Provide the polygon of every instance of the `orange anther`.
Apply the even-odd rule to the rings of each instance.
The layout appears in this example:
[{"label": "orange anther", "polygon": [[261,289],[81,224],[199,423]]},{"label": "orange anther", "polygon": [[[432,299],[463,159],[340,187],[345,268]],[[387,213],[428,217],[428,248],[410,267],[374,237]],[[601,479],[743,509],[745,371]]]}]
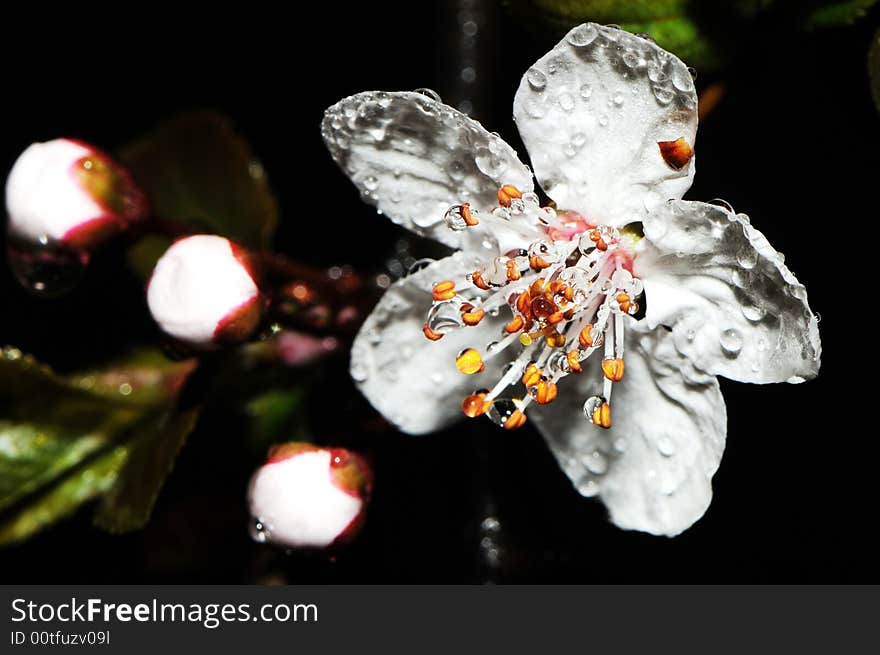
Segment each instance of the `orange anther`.
[{"label": "orange anther", "polygon": [[426,323],[423,327],[423,333],[425,337],[432,341],[437,341],[443,337],[444,335],[440,333],[433,331]]},{"label": "orange anther", "polygon": [[592,333],[593,328],[593,324],[588,324],[579,332],[579,341],[580,345],[584,348],[592,346],[594,341]]},{"label": "orange anther", "polygon": [[456,366],[460,372],[470,375],[478,373],[484,370],[485,366],[483,362],[480,354],[476,349],[468,348],[461,352],[457,357],[455,361]]},{"label": "orange anther", "polygon": [[517,310],[523,315],[527,317],[531,315],[530,312],[530,303],[531,299],[529,291],[523,291],[517,299],[516,306]]},{"label": "orange anther", "polygon": [[547,404],[553,401],[556,397],[558,392],[557,385],[554,383],[546,380],[542,380],[537,384],[537,388],[534,396],[536,401],[540,404]]},{"label": "orange anther", "polygon": [[576,349],[568,352],[566,356],[569,367],[572,372],[579,373],[582,371],[579,358],[579,353]]},{"label": "orange anther", "polygon": [[664,161],[675,170],[680,170],[686,166],[693,156],[693,149],[683,136],[674,141],[662,141],[657,143]]},{"label": "orange anther", "polygon": [[513,411],[504,423],[504,429],[517,429],[523,426],[526,422],[526,415],[518,409]]},{"label": "orange anther", "polygon": [[570,286],[565,286],[564,291],[563,289],[563,294],[566,300],[573,303],[574,293],[574,288]]},{"label": "orange anther", "polygon": [[556,332],[545,335],[547,346],[552,348],[561,347],[565,345],[566,339],[564,335]]},{"label": "orange anther", "polygon": [[491,401],[486,401],[486,392],[477,392],[464,398],[462,405],[462,410],[465,415],[472,418],[482,415],[488,410],[491,405]]},{"label": "orange anther", "polygon": [[471,275],[471,280],[474,285],[475,286],[483,290],[487,290],[490,289],[490,284],[486,283],[479,271],[474,271]]},{"label": "orange anther", "polygon": [[594,424],[603,428],[607,429],[611,427],[611,413],[609,404],[607,402],[603,402],[600,406],[595,409],[592,414],[591,419]]},{"label": "orange anther", "polygon": [[507,275],[507,279],[510,281],[516,281],[521,279],[521,274],[516,265],[516,263],[514,260],[510,260],[506,263]]},{"label": "orange anther", "polygon": [[549,325],[555,325],[565,320],[565,316],[564,312],[558,311],[552,314],[546,318],[546,323]]},{"label": "orange anther", "polygon": [[541,380],[541,370],[534,364],[530,364],[526,369],[522,378],[522,382],[527,388],[535,385]]},{"label": "orange anther", "polygon": [[479,224],[478,220],[473,214],[470,208],[470,203],[465,203],[461,204],[459,211],[460,214],[467,226],[475,226]]},{"label": "orange anther", "polygon": [[449,300],[455,297],[456,294],[454,281],[449,280],[445,280],[434,285],[432,295],[434,301],[442,301]]},{"label": "orange anther", "polygon": [[530,296],[537,296],[545,292],[546,287],[545,282],[542,278],[538,278],[530,285],[529,292]]},{"label": "orange anther", "polygon": [[550,264],[540,256],[530,256],[529,261],[530,267],[535,271],[542,270],[550,266]]},{"label": "orange anther", "polygon": [[618,382],[623,378],[624,372],[624,360],[621,358],[616,358],[612,359],[603,359],[601,365],[605,377],[614,382]]},{"label": "orange anther", "polygon": [[545,295],[540,295],[532,300],[530,304],[530,311],[532,316],[539,320],[543,320],[558,310],[557,306],[549,299]]},{"label": "orange anther", "polygon": [[631,300],[628,294],[624,293],[619,293],[616,297],[616,301],[618,302],[620,309],[624,312],[628,312],[631,304]]},{"label": "orange anther", "polygon": [[508,334],[512,334],[519,331],[523,327],[524,323],[522,316],[515,316],[510,322],[505,325],[505,330]]},{"label": "orange anther", "polygon": [[510,207],[512,198],[522,198],[522,192],[514,186],[510,185],[503,185],[498,191],[497,195],[500,205],[506,207]]},{"label": "orange anther", "polygon": [[475,326],[480,323],[485,315],[485,310],[478,308],[471,311],[464,311],[461,315],[462,321],[468,326]]}]

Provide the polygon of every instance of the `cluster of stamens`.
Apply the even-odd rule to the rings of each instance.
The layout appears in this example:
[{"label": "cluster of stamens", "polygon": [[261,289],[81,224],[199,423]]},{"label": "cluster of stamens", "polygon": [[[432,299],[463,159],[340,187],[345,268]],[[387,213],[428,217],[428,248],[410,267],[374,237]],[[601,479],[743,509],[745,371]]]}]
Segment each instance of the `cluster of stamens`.
[{"label": "cluster of stamens", "polygon": [[[468,417],[486,415],[506,429],[520,428],[526,421],[525,409],[530,403],[549,404],[557,398],[559,381],[565,376],[582,372],[582,363],[596,351],[602,349],[602,390],[584,403],[584,413],[593,424],[608,429],[611,424],[610,402],[613,383],[621,381],[625,370],[623,357],[625,321],[640,310],[637,299],[643,291],[642,281],[632,275],[634,237],[612,227],[591,225],[578,214],[557,211],[552,207],[541,207],[536,194],[524,194],[509,184],[498,189],[499,206],[491,212],[478,212],[466,203],[449,208],[445,222],[452,230],[501,228],[520,230],[532,240],[527,249],[515,249],[484,263],[461,280],[441,280],[433,286],[433,303],[423,329],[427,338],[436,341],[455,328],[477,326],[488,313],[495,314],[505,305],[513,315],[504,327],[498,341],[488,344],[482,353],[472,346],[458,353],[455,364],[461,373],[473,376],[486,370],[485,362],[496,357],[515,342],[523,348],[493,387],[468,394],[461,405]],[[502,396],[503,391],[520,381],[527,392],[520,397]],[[547,235],[534,240],[536,234]]]}]

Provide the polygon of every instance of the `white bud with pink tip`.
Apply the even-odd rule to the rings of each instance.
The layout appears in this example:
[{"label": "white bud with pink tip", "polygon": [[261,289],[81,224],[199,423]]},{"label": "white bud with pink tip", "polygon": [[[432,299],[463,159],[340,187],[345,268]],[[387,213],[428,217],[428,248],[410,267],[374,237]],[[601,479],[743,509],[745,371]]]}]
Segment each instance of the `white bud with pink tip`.
[{"label": "white bud with pink tip", "polygon": [[212,235],[194,235],[177,240],[157,262],[147,288],[148,306],[155,321],[165,333],[195,348],[208,349],[245,340],[252,335],[258,326],[263,308],[263,299],[245,250],[223,237]]},{"label": "white bud with pink tip", "polygon": [[6,182],[6,206],[11,234],[17,239],[40,244],[59,243],[73,248],[90,250],[107,238],[123,231],[132,223],[142,219],[147,215],[145,199],[127,171],[103,152],[83,142],[65,138],[60,138],[48,142],[31,144],[16,160]]},{"label": "white bud with pink tip", "polygon": [[372,476],[369,466],[361,456],[341,448],[320,448],[308,443],[293,442],[271,448],[267,462],[254,473],[249,486],[248,501],[253,521],[251,533],[255,540],[293,548],[323,548],[344,542],[355,536],[362,524],[372,485]]}]

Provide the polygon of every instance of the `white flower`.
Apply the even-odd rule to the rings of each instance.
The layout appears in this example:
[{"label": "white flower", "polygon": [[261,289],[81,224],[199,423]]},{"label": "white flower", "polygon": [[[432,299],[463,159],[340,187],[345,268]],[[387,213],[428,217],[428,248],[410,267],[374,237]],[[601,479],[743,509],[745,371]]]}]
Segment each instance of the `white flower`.
[{"label": "white flower", "polygon": [[17,237],[36,243],[59,242],[69,246],[90,249],[108,237],[126,229],[130,223],[144,218],[146,204],[143,196],[124,169],[93,147],[78,141],[64,138],[30,145],[17,159],[7,179],[6,202],[10,229]]},{"label": "white flower", "polygon": [[393,284],[364,324],[352,348],[351,373],[370,402],[403,431],[423,434],[453,422],[460,406],[469,417],[484,414],[507,429],[521,426],[529,415],[581,495],[601,497],[618,527],[674,536],[689,527],[706,511],[711,499],[711,478],[720,463],[726,435],[726,414],[716,375],[747,382],[803,381],[818,372],[820,349],[817,321],[807,303],[806,292],[760,232],[728,207],[681,200],[694,175],[693,147],[697,126],[697,99],[691,75],[682,62],[650,41],[614,28],[588,24],[578,26],[523,76],[514,101],[514,116],[539,182],[558,208],[540,207],[529,170],[505,142],[459,112],[419,93],[369,92],[346,98],[327,111],[322,132],[333,157],[372,204],[397,223],[460,250]]},{"label": "white flower", "polygon": [[346,541],[356,534],[362,524],[371,486],[371,471],[362,457],[343,449],[323,449],[304,443],[288,443],[270,450],[268,462],[259,468],[252,477],[248,493],[250,511],[253,518],[252,535],[259,542],[270,542],[289,547],[312,547],[321,548]]},{"label": "white flower", "polygon": [[241,341],[252,335],[259,323],[263,307],[262,297],[244,251],[226,238],[213,235],[194,235],[177,240],[158,260],[148,284],[147,299],[152,316],[163,331],[181,341],[198,348],[211,348],[223,343],[233,343]]}]

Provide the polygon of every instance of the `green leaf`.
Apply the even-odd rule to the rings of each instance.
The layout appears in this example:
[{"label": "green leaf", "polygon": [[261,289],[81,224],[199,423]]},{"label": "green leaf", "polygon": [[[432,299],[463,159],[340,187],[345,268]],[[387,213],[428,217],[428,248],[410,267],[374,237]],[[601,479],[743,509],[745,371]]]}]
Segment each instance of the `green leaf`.
[{"label": "green leaf", "polygon": [[810,9],[804,24],[807,29],[823,28],[851,24],[865,15],[870,8],[875,4],[877,0],[833,0],[829,2],[820,3],[817,7]]},{"label": "green leaf", "polygon": [[194,428],[199,416],[199,409],[192,409],[184,412],[172,413],[162,417],[158,425],[148,430],[142,430],[132,442],[115,484],[110,488],[96,511],[95,524],[111,533],[125,532],[141,528],[147,523],[158,495],[167,476],[171,471],[177,455],[185,440]]},{"label": "green leaf", "polygon": [[200,231],[215,233],[228,237],[248,247],[262,247],[268,245],[278,222],[278,207],[260,163],[255,157],[249,145],[234,131],[229,120],[220,114],[205,111],[182,114],[159,125],[153,132],[121,149],[120,159],[131,171],[148,196],[154,213],[158,219]]},{"label": "green leaf", "polygon": [[[145,518],[179,447],[195,421],[191,414],[173,414],[177,393],[193,366],[191,362],[166,362],[158,353],[143,351],[111,366],[71,376],[59,375],[12,347],[0,351],[0,544],[22,539],[73,512],[80,504],[111,491],[117,497],[116,508],[128,512],[126,527],[138,527],[132,517]],[[137,496],[122,492],[133,484],[129,476],[141,475],[141,490],[151,485],[152,489]],[[132,502],[132,510],[123,510],[125,500]]]},{"label": "green leaf", "polygon": [[870,81],[871,91],[876,107],[880,112],[880,28],[873,35],[871,44],[868,55],[868,68]]},{"label": "green leaf", "polygon": [[703,31],[692,14],[692,2],[688,0],[638,0],[623,2],[616,0],[508,0],[508,4],[525,20],[542,22],[561,33],[582,22],[588,21],[604,24],[616,24],[626,31],[648,34],[663,48],[675,54],[690,65],[706,70],[716,68],[720,62],[720,55],[715,40]]},{"label": "green leaf", "polygon": [[306,387],[302,385],[286,389],[274,389],[263,392],[250,399],[245,408],[250,419],[249,440],[250,447],[258,457],[264,456],[270,446],[275,443],[286,441],[309,441],[305,420]]},{"label": "green leaf", "polygon": [[128,249],[127,256],[129,266],[144,283],[149,279],[158,260],[172,243],[172,238],[156,235],[146,235]]}]

